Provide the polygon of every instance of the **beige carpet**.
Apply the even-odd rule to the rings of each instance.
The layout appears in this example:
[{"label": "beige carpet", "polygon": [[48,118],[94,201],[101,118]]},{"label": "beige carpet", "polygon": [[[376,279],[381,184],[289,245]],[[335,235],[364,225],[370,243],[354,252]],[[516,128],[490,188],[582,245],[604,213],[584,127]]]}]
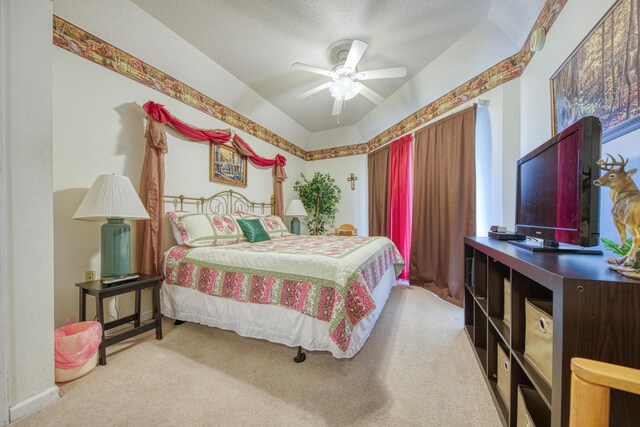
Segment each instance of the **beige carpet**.
[{"label": "beige carpet", "polygon": [[189,323],[176,327],[166,320],[164,324],[164,340],[156,341],[151,332],[131,340],[120,348],[108,348],[108,365],[98,367],[85,377],[62,386],[63,397],[53,405],[15,424],[19,426],[114,426],[137,425],[155,426],[298,425],[337,425],[496,426],[501,424],[462,326],[463,310],[439,299],[422,288],[395,287],[369,340],[357,356],[349,360],[336,360],[328,353],[308,352],[306,363],[293,364],[294,349],[260,340],[244,338],[232,332]]}]

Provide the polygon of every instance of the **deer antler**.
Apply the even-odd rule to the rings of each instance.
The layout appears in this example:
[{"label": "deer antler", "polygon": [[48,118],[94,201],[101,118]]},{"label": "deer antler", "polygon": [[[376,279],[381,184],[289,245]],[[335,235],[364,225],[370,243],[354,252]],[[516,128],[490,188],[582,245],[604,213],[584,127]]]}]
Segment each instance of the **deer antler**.
[{"label": "deer antler", "polygon": [[605,171],[612,171],[615,167],[619,167],[623,169],[628,163],[628,159],[625,160],[621,155],[617,155],[620,157],[620,161],[617,161],[611,154],[607,153],[607,161],[600,159],[596,162],[599,168]]}]

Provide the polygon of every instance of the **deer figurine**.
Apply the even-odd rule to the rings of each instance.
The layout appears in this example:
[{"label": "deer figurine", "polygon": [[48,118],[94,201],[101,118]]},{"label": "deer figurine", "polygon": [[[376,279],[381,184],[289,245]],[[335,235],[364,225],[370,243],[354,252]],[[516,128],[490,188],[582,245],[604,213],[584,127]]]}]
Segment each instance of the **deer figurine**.
[{"label": "deer figurine", "polygon": [[607,153],[607,160],[601,159],[597,162],[599,168],[606,172],[601,177],[592,183],[597,186],[610,187],[610,196],[613,206],[612,211],[613,221],[623,245],[627,238],[627,229],[633,238],[632,246],[626,255],[618,259],[608,260],[608,262],[631,266],[636,258],[637,252],[640,245],[640,192],[631,177],[636,173],[638,169],[625,170],[628,160],[619,155],[620,161],[616,160],[613,156]]}]

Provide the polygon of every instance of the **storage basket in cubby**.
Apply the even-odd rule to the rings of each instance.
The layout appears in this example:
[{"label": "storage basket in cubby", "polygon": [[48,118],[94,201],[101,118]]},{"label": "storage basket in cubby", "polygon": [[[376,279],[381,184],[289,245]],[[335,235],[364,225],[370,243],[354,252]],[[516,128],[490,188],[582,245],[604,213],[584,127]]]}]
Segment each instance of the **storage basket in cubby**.
[{"label": "storage basket in cubby", "polygon": [[503,282],[503,286],[504,290],[503,289],[504,302],[503,321],[506,325],[510,327],[511,321],[511,284],[508,278],[504,278]]},{"label": "storage basket in cubby", "polygon": [[511,370],[509,353],[499,342],[497,345],[497,388],[500,395],[507,408],[510,408],[510,388]]},{"label": "storage basket in cubby", "polygon": [[552,355],[553,333],[552,301],[526,298],[525,303],[525,357],[529,362],[548,384],[552,385]]},{"label": "storage basket in cubby", "polygon": [[548,427],[550,424],[550,412],[541,397],[535,389],[524,385],[518,385],[517,402],[517,427]]}]

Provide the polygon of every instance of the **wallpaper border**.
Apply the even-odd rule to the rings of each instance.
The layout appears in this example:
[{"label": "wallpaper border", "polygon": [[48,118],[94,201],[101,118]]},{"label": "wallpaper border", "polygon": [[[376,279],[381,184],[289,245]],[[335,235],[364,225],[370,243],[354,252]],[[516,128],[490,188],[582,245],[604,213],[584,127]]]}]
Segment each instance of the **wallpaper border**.
[{"label": "wallpaper border", "polygon": [[528,65],[534,53],[530,50],[529,41],[535,29],[542,27],[548,32],[568,0],[547,0],[541,12],[531,30],[520,51],[509,58],[505,59],[437,99],[379,134],[367,142],[370,152],[446,113],[472,99],[477,97],[484,93],[520,76]]},{"label": "wallpaper border", "polygon": [[55,15],[53,17],[53,44],[164,94],[272,145],[298,157],[306,161],[320,160],[366,154],[419,127],[482,94],[520,76],[527,66],[533,56],[529,46],[530,37],[535,29],[543,26],[548,32],[568,0],[547,0],[533,27],[519,52],[505,59],[425,106],[364,143],[307,151],[180,81],[88,32]]},{"label": "wallpaper border", "polygon": [[155,90],[213,117],[223,122],[302,159],[306,159],[307,151],[260,125],[180,81],[90,33],[55,15],[53,15],[53,44],[57,46]]}]

